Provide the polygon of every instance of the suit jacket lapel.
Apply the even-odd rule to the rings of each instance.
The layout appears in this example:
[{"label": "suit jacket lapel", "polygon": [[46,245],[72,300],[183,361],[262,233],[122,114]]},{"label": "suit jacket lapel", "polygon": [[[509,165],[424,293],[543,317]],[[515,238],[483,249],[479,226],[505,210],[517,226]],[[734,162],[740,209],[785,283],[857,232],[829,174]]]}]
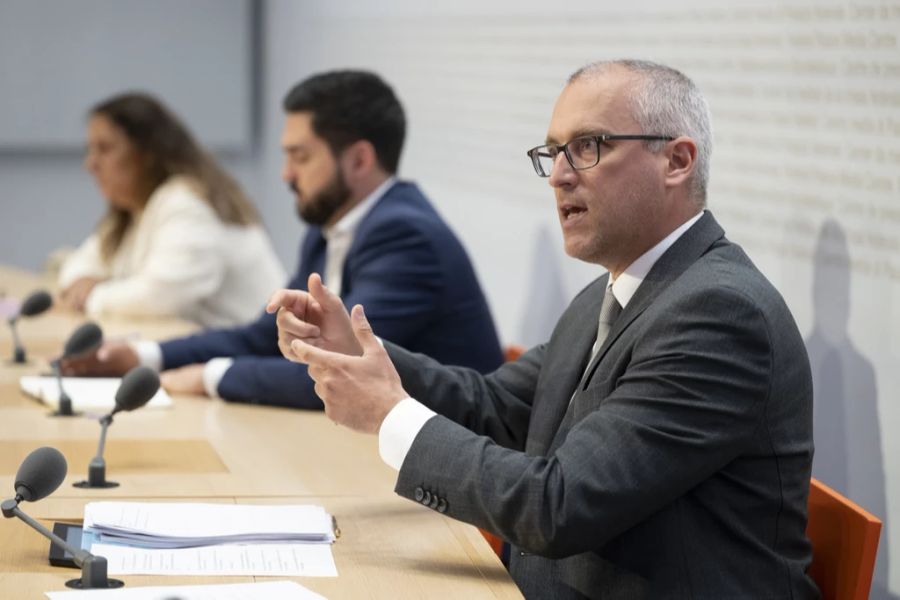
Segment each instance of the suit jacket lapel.
[{"label": "suit jacket lapel", "polygon": [[622,333],[656,298],[666,287],[702,256],[716,242],[724,236],[724,232],[708,210],[704,215],[669,248],[658,260],[651,269],[627,305],[614,323],[603,345],[589,366],[579,391],[585,388],[596,370],[599,363],[608,352]]},{"label": "suit jacket lapel", "polygon": [[529,436],[526,451],[532,455],[545,455],[558,429],[568,407],[571,396],[584,372],[596,334],[598,317],[608,276],[604,275],[591,284],[575,299],[559,322],[548,345],[551,351],[546,353],[542,371],[542,377],[536,396],[541,400],[535,403],[530,420]]}]

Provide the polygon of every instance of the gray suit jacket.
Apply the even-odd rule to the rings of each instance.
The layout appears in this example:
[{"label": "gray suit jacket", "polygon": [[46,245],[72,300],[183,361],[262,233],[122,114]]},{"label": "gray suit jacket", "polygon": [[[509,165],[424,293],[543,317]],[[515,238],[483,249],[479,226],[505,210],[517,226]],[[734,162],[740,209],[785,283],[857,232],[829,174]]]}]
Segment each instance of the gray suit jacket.
[{"label": "gray suit jacket", "polygon": [[806,351],[794,320],[779,294],[707,213],[659,259],[615,323],[582,385],[607,277],[599,278],[576,297],[558,323],[550,341],[486,377],[466,369],[446,367],[386,343],[407,391],[442,415],[429,420],[415,440],[398,476],[397,493],[497,534],[512,543],[511,573],[527,597],[560,599],[709,598],[815,598],[819,594],[806,572],[812,553],[804,531],[812,454],[812,383]]}]

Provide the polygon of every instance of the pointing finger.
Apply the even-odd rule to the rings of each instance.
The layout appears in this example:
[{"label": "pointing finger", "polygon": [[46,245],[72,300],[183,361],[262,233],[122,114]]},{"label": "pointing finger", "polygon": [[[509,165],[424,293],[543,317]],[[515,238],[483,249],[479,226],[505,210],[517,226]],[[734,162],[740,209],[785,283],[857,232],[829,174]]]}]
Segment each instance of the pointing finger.
[{"label": "pointing finger", "polygon": [[343,309],[343,304],[339,297],[329,290],[322,282],[321,277],[318,273],[312,273],[308,280],[308,290],[312,297],[326,310],[339,307]]}]

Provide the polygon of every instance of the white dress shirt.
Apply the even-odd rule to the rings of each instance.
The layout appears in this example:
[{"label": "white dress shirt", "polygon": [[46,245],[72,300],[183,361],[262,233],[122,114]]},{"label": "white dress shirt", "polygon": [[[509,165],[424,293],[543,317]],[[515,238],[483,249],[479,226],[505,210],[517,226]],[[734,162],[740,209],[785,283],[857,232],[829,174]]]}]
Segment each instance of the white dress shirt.
[{"label": "white dress shirt", "polygon": [[[390,411],[383,421],[379,431],[379,452],[382,459],[387,465],[399,471],[408,452],[418,434],[427,421],[437,414],[429,408],[412,398],[405,398]],[[624,310],[646,276],[657,261],[702,215],[702,211],[676,229],[656,245],[642,255],[626,268],[611,284],[614,296]]]},{"label": "white dress shirt", "polygon": [[[323,281],[333,293],[340,295],[342,282],[342,271],[357,228],[365,216],[370,212],[377,202],[396,183],[396,177],[391,176],[343,216],[338,222],[322,231],[327,243]],[[235,360],[230,357],[218,357],[210,360],[204,365],[203,374],[204,389],[209,396],[217,398],[219,384]],[[140,363],[158,371],[162,368],[162,352],[158,343],[147,341],[132,342],[132,346],[138,355]]]}]

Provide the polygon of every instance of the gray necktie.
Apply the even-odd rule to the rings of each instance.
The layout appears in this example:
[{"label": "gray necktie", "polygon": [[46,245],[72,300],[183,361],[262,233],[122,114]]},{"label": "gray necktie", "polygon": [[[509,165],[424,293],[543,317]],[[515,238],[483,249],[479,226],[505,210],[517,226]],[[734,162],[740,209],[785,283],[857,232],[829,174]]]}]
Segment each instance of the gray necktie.
[{"label": "gray necktie", "polygon": [[612,286],[607,286],[599,314],[597,337],[592,348],[591,360],[589,361],[589,365],[599,351],[608,335],[612,325],[615,320],[621,312],[622,308],[612,292]]},{"label": "gray necktie", "polygon": [[613,323],[621,312],[622,308],[612,291],[612,287],[608,285],[603,299],[599,315],[597,336],[592,348],[592,353],[583,373],[579,384],[573,392],[570,398],[570,404],[578,391],[584,385],[586,376],[596,356],[607,337]]}]

